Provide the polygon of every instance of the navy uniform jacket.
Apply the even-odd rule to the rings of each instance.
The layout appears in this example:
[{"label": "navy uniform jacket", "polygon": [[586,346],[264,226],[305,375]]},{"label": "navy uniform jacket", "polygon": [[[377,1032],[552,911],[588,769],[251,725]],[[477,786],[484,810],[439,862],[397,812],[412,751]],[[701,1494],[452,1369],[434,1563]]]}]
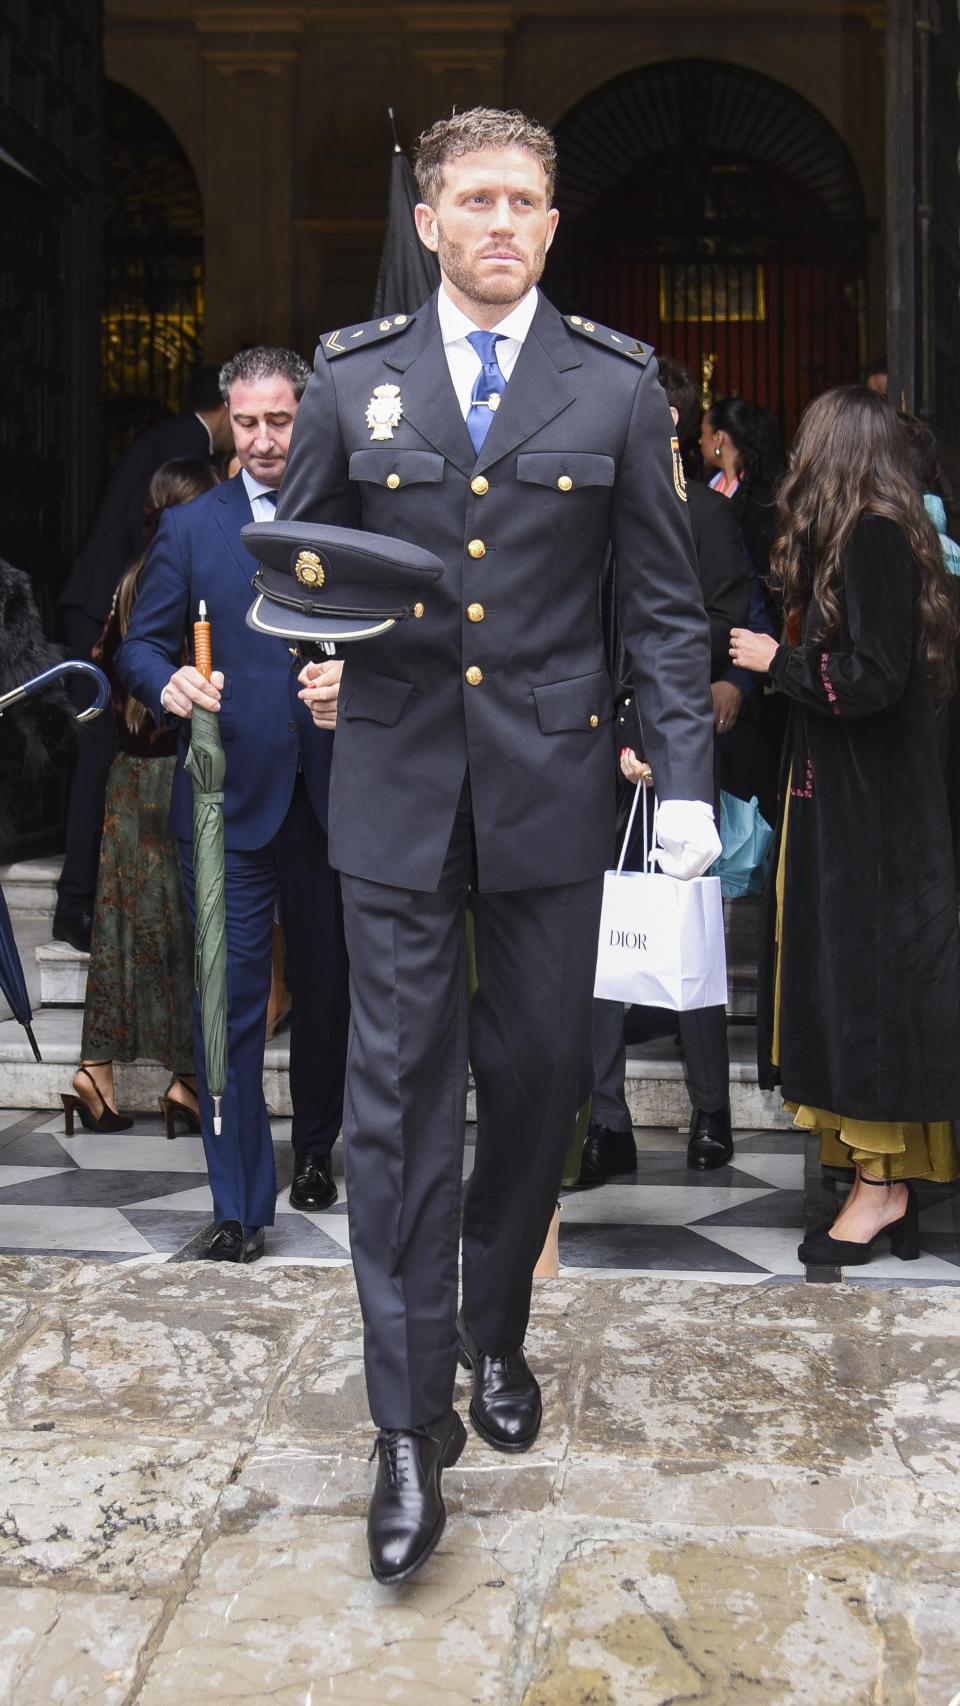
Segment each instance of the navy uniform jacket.
[{"label": "navy uniform jacket", "polygon": [[[289,809],[300,760],[316,817],[326,827],[332,733],[317,729],[298,696],[298,661],[284,642],[256,635],[246,625],[254,563],[240,541],[241,528],[253,519],[241,475],[191,502],[165,511],[142,572],[139,594],[117,664],[127,689],[148,706],[157,721],[169,720],[160,704],[160,693],[182,661],[184,637],[191,641],[200,599],[204,599],[211,624],[214,667],[224,672],[219,728],[226,758],[224,821],[226,846],[241,849],[262,848],[274,837]],[[192,840],[192,783],[182,766],[191,730],[185,719],[171,797],[170,828],[179,838]]]},{"label": "navy uniform jacket", "polygon": [[[325,336],[296,418],[277,516],[364,528],[418,543],[443,559],[445,575],[427,598],[424,616],[348,649],[341,690],[331,789],[330,859],[344,873],[385,884],[431,892],[438,883],[465,774],[469,768],[480,889],[513,890],[578,882],[603,872],[613,852],[615,775],[609,747],[614,697],[604,659],[598,582],[609,542],[617,552],[620,615],[652,761],[663,798],[713,798],[708,626],[698,585],[687,512],[675,480],[670,413],[649,352],[627,335],[564,318],[542,297],[479,458],[475,453],[449,376],[434,298],[418,311]],[[376,442],[364,417],[376,387],[397,386],[403,411],[388,440]]]}]

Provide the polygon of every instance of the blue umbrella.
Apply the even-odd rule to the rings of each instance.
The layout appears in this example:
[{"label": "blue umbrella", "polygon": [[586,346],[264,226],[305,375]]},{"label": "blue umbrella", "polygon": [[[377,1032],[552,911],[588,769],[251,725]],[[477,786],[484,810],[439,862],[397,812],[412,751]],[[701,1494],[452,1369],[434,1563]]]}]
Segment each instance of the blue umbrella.
[{"label": "blue umbrella", "polygon": [[[20,958],[6,901],[0,889],[0,989],[16,1019],[26,1030],[36,1060],[40,1062],[42,1058],[32,1027],[32,1013]],[[91,677],[95,688],[95,696],[90,706],[78,714],[77,721],[88,722],[101,713],[110,700],[110,685],[104,673],[94,665],[80,660],[64,660],[0,697],[0,714],[69,673],[77,673]]]},{"label": "blue umbrella", "polygon": [[32,1027],[32,1012],[27,991],[21,962],[5,897],[0,889],[0,989],[12,1011],[14,1017],[25,1029],[36,1060],[41,1063],[42,1057]]}]

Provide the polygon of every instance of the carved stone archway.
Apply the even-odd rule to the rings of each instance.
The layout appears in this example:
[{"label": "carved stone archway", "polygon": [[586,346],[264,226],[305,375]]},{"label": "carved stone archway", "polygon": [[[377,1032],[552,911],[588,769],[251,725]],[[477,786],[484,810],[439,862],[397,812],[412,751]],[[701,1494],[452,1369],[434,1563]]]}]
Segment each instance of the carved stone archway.
[{"label": "carved stone archway", "polygon": [[792,89],[751,69],[712,60],[676,59],[621,75],[580,102],[556,127],[562,219],[548,282],[560,306],[632,331],[681,358],[698,377],[708,357],[716,357],[715,384],[723,392],[740,392],[773,409],[789,432],[808,398],[829,385],[856,379],[862,357],[868,225],[863,188],[848,147],[822,114]]}]

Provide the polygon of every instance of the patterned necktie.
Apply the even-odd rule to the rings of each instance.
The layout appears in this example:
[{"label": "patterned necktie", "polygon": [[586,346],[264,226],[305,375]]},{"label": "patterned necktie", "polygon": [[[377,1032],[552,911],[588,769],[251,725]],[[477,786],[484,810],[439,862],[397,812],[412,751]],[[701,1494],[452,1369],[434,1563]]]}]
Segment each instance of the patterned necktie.
[{"label": "patterned necktie", "polygon": [[506,388],[506,382],[495,353],[495,346],[503,335],[487,331],[475,331],[467,335],[467,339],[481,360],[482,365],[473,388],[470,405],[466,418],[466,425],[475,450],[479,455],[492,422],[493,415]]}]

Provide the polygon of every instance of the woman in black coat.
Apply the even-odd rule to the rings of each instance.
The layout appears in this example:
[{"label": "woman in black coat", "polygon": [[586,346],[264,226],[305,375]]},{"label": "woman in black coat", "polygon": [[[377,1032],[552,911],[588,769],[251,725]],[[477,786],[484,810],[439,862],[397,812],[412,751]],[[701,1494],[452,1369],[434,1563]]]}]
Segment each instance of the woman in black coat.
[{"label": "woman in black coat", "polygon": [[827,392],[805,411],[779,501],[780,535],[772,552],[791,644],[734,629],[730,654],[738,665],[768,674],[791,703],[776,850],[771,869],[758,1013],[760,1084],[781,1087],[798,1124],[821,1134],[821,1160],[855,1166],[855,1185],[836,1221],[811,1234],[799,1248],[801,1261],[863,1264],[885,1231],[894,1253],[907,1259],[919,1254],[917,1208],[910,1179],[947,1181],[959,1175],[952,1121],[960,1112],[960,951],[949,819],[937,745],[934,698],[950,692],[957,621],[950,583],[912,471],[902,428],[887,404],[864,387]]}]

